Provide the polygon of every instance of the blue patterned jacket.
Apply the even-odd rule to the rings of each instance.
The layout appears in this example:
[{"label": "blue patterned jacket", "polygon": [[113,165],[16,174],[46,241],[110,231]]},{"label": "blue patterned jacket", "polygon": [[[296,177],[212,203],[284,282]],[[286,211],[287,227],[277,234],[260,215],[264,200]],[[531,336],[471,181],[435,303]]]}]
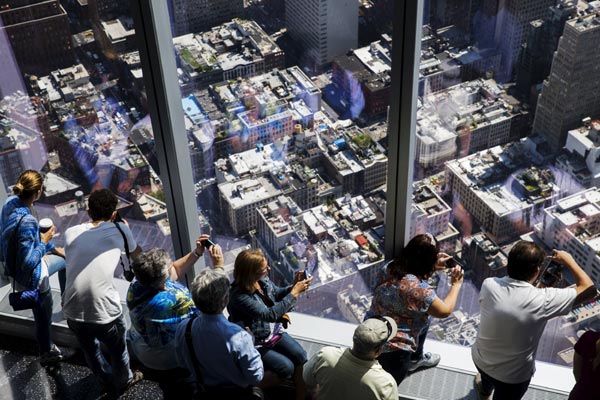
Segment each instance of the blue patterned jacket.
[{"label": "blue patterned jacket", "polygon": [[[0,258],[5,262],[5,274],[13,277],[20,285],[29,289],[34,289],[38,287],[41,277],[42,266],[41,261],[45,254],[54,250],[56,246],[51,242],[45,244],[41,241],[38,222],[29,209],[18,197],[13,195],[9,197],[3,205],[0,220],[1,244]],[[20,219],[21,220],[18,231],[16,232],[18,244],[17,249],[10,247],[10,240]],[[12,265],[14,256],[16,251],[16,265]]]}]

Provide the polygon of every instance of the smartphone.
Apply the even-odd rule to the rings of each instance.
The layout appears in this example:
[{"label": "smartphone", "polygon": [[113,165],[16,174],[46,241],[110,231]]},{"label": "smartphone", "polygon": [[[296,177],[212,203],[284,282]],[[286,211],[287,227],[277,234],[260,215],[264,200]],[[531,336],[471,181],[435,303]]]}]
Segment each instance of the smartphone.
[{"label": "smartphone", "polygon": [[117,211],[115,215],[114,222],[123,222],[122,218],[121,217],[119,212]]},{"label": "smartphone", "polygon": [[446,261],[446,267],[449,269],[453,268],[458,264],[454,258],[452,258]]},{"label": "smartphone", "polygon": [[201,241],[201,245],[206,248],[209,249],[211,247],[217,245],[209,239],[205,239]]},{"label": "smartphone", "polygon": [[300,279],[304,280],[308,279],[312,276],[311,275],[307,270],[304,270],[302,274],[302,278]]}]

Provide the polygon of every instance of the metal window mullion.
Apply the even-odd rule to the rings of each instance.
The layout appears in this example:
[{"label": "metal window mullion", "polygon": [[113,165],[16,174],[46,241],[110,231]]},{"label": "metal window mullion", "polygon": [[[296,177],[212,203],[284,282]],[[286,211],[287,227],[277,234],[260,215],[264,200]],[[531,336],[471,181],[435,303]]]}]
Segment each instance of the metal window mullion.
[{"label": "metal window mullion", "polygon": [[389,159],[388,172],[385,241],[386,254],[388,258],[397,256],[400,250],[409,239],[411,219],[412,187],[416,136],[416,113],[419,65],[420,61],[423,0],[403,0],[394,2],[392,45],[392,93],[388,119],[388,155]]},{"label": "metal window mullion", "polygon": [[163,185],[175,256],[178,258],[191,251],[191,247],[200,233],[191,164],[177,74],[167,2],[163,0],[131,0],[131,7],[134,18],[142,68],[155,142],[155,148],[160,170],[160,177]]}]

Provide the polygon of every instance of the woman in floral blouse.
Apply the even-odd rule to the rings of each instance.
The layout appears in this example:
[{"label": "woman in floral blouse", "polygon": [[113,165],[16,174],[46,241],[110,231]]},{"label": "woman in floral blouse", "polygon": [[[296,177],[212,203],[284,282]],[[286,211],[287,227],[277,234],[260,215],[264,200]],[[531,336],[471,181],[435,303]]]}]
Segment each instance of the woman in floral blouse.
[{"label": "woman in floral blouse", "polygon": [[451,270],[451,287],[448,294],[444,300],[439,298],[432,287],[427,283],[427,279],[438,269],[446,269],[446,262],[452,258],[444,253],[440,253],[438,243],[431,234],[420,234],[411,239],[401,253],[399,257],[385,266],[383,282],[375,289],[372,305],[369,315],[384,315],[393,317],[398,326],[398,333],[384,347],[378,359],[384,369],[393,375],[399,385],[408,372],[421,368],[433,367],[439,363],[440,355],[422,352],[429,325],[429,316],[445,318],[453,312],[463,280],[463,271],[458,265]]}]

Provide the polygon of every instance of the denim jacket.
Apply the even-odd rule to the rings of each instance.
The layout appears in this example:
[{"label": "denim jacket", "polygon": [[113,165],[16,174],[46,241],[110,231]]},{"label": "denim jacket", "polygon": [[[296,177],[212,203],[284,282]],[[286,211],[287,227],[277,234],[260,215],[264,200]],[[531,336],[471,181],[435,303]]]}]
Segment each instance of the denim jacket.
[{"label": "denim jacket", "polygon": [[255,337],[257,343],[267,338],[271,332],[271,328],[270,323],[276,322],[286,313],[292,310],[295,304],[296,300],[291,294],[292,285],[282,288],[275,285],[267,278],[258,280],[264,294],[272,301],[273,305],[269,306],[265,304],[257,291],[251,293],[245,289],[239,288],[235,282],[232,285],[230,291],[230,298],[228,306],[228,311],[230,315],[230,321],[237,323],[241,321],[245,326],[250,328]]},{"label": "denim jacket", "polygon": [[[45,244],[41,241],[38,222],[29,209],[17,196],[10,196],[3,205],[0,220],[1,244],[0,259],[5,261],[7,267],[6,274],[11,276],[21,285],[29,289],[33,289],[38,286],[41,276],[42,267],[41,262],[43,257],[46,253],[55,250],[55,245],[51,242]],[[16,238],[19,244],[16,249],[9,246],[11,236],[15,233],[15,229],[20,221],[18,232],[16,232]],[[16,255],[17,265],[9,265],[16,251]]]}]

